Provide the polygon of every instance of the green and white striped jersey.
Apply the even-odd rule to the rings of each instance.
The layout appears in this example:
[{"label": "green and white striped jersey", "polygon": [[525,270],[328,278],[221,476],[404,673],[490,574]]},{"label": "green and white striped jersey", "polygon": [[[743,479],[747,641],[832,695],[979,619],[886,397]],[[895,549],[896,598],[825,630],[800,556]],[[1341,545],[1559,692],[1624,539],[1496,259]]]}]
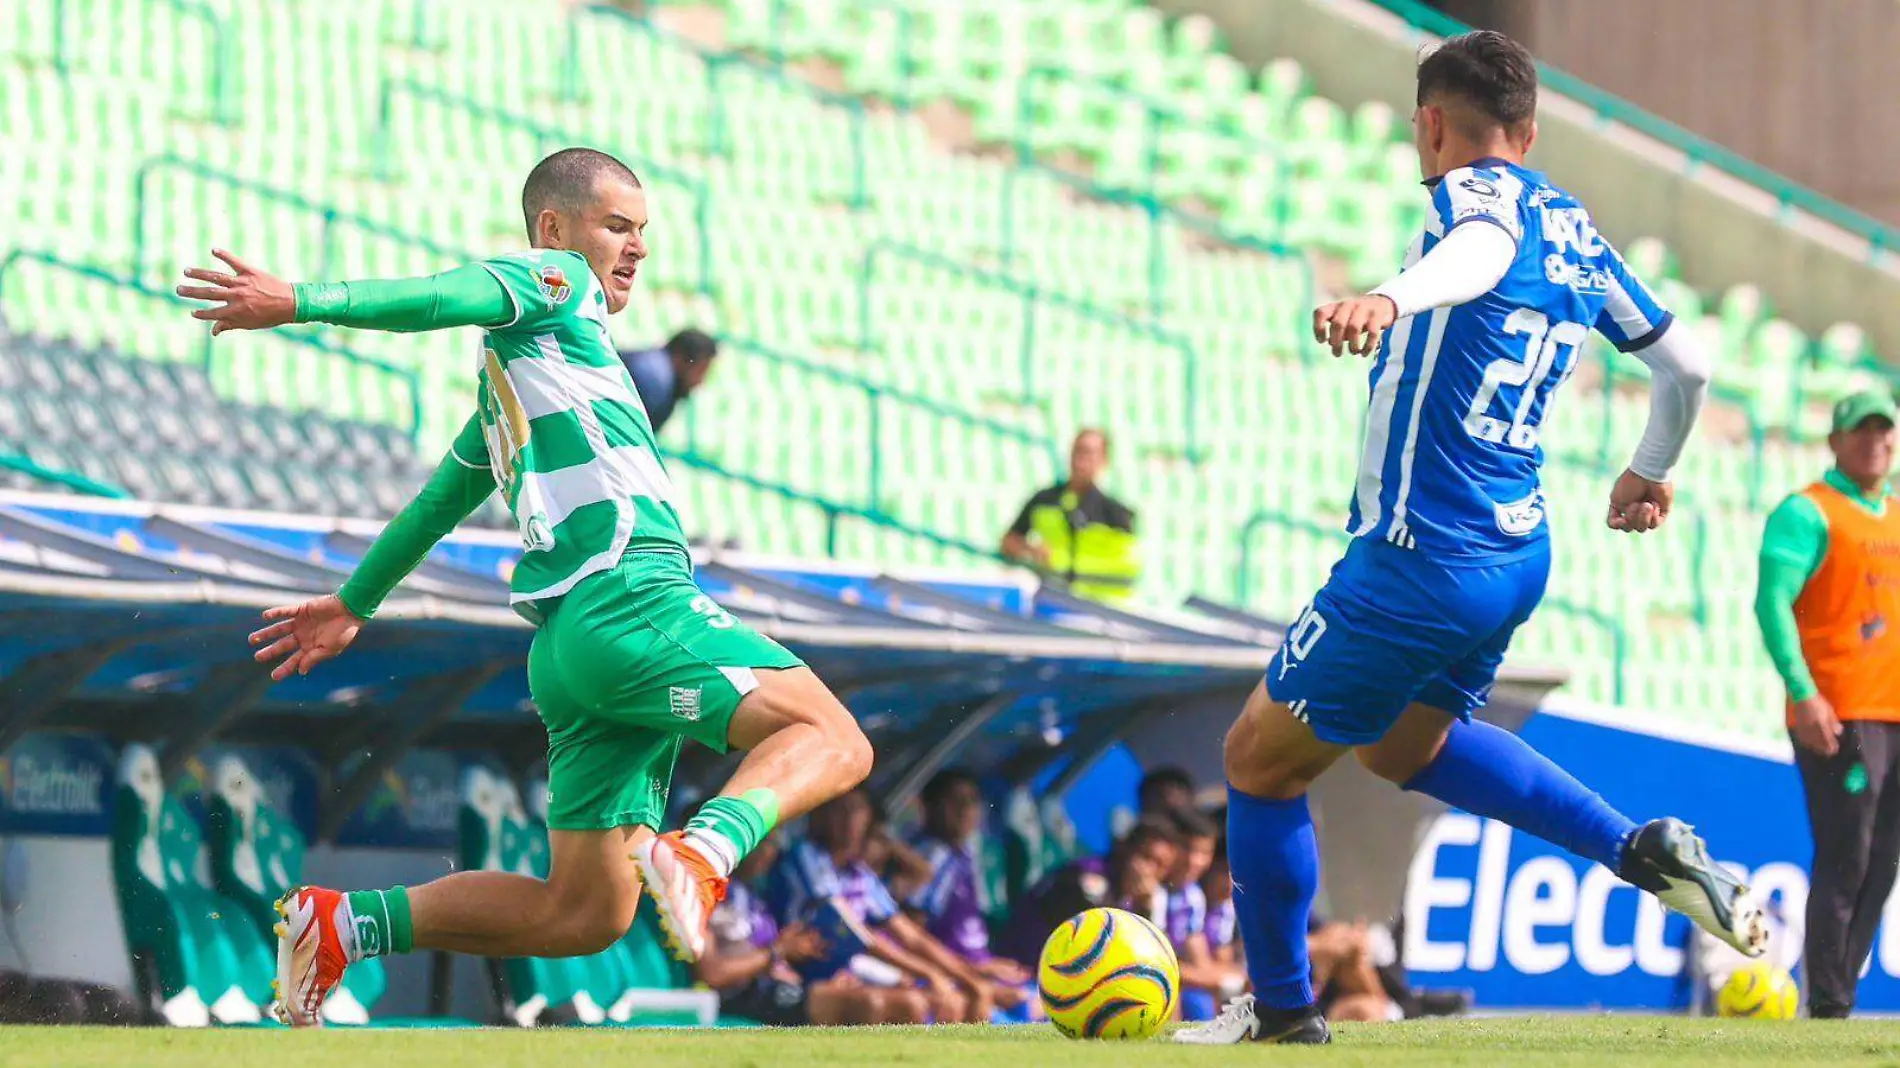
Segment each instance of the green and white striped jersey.
[{"label": "green and white striped jersey", "polygon": [[502,283],[513,303],[514,319],[484,332],[480,352],[479,436],[466,429],[452,447],[457,460],[472,467],[489,467],[519,528],[525,552],[511,579],[511,603],[524,617],[539,622],[538,602],[564,594],[585,577],[609,569],[629,550],[688,552],[672,490],[648,418],[608,333],[606,296],[583,256],[566,250],[531,250],[486,260],[480,264]]}]

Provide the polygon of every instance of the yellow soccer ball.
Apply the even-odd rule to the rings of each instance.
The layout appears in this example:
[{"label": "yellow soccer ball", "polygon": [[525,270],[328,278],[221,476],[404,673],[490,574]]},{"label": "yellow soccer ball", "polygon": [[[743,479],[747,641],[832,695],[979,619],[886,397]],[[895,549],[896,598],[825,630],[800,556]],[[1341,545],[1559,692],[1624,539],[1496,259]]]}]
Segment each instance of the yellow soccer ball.
[{"label": "yellow soccer ball", "polygon": [[1799,994],[1797,984],[1787,971],[1765,962],[1753,962],[1735,971],[1717,993],[1716,1002],[1717,1011],[1721,1017],[1785,1020],[1794,1018],[1798,1010]]},{"label": "yellow soccer ball", "polygon": [[1080,913],[1057,928],[1045,943],[1038,969],[1039,994],[1044,1011],[1057,1030],[1069,1038],[1145,1039],[1154,1036],[1173,1017],[1180,992],[1179,963],[1167,936],[1148,919],[1120,909],[1096,908]]}]

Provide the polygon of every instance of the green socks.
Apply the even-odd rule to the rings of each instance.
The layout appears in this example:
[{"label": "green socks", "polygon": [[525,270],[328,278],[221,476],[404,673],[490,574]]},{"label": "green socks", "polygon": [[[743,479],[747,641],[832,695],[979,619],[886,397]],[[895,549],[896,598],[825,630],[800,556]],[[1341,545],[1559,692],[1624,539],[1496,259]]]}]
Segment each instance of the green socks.
[{"label": "green socks", "polygon": [[684,830],[685,839],[710,863],[722,878],[729,878],[742,859],[756,847],[778,822],[779,804],[775,792],[765,788],[751,789],[738,797],[720,796],[706,802],[687,823]]},{"label": "green socks", "polygon": [[393,953],[411,952],[413,941],[413,929],[410,905],[405,887],[398,886],[385,891],[353,891],[345,895],[351,918],[352,931],[344,934],[346,949],[355,944],[349,955],[352,962]]}]

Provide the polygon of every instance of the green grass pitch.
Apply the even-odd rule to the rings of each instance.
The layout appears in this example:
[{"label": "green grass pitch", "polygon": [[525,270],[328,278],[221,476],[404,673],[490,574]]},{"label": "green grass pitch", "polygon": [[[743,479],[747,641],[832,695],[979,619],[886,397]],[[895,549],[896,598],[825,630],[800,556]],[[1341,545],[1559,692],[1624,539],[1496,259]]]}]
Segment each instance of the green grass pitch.
[{"label": "green grass pitch", "polygon": [[197,1031],[0,1028],[0,1068],[404,1068],[445,1065],[455,1068],[840,1068],[851,1066],[918,1068],[1145,1068],[1158,1065],[1297,1063],[1393,1068],[1420,1066],[1626,1068],[1655,1065],[1733,1066],[1876,1065],[1900,1067],[1900,1020],[1764,1022],[1596,1016],[1592,1017],[1521,1017],[1339,1027],[1335,1046],[1323,1049],[1237,1048],[1193,1049],[1157,1043],[1089,1043],[1065,1041],[1044,1027],[829,1030],[415,1031]]}]

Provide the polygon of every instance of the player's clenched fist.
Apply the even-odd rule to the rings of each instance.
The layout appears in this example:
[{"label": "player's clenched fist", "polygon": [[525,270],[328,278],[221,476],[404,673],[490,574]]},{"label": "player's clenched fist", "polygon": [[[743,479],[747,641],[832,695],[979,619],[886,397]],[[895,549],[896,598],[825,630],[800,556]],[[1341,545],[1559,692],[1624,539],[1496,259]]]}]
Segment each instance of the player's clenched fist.
[{"label": "player's clenched fist", "polygon": [[1396,320],[1398,308],[1392,298],[1382,295],[1370,294],[1320,306],[1314,313],[1314,336],[1317,341],[1329,346],[1335,358],[1348,351],[1355,355],[1368,355],[1374,350],[1383,331]]},{"label": "player's clenched fist", "polygon": [[179,285],[175,291],[182,297],[210,302],[214,305],[193,311],[193,318],[212,321],[212,335],[235,329],[266,329],[295,322],[296,296],[290,283],[250,266],[226,250],[213,249],[212,254],[227,265],[233,273],[193,267],[184,270],[184,276],[207,285]]},{"label": "player's clenched fist", "polygon": [[1650,481],[1626,469],[1613,485],[1606,522],[1609,529],[1640,534],[1656,529],[1665,522],[1673,503],[1673,483]]}]

